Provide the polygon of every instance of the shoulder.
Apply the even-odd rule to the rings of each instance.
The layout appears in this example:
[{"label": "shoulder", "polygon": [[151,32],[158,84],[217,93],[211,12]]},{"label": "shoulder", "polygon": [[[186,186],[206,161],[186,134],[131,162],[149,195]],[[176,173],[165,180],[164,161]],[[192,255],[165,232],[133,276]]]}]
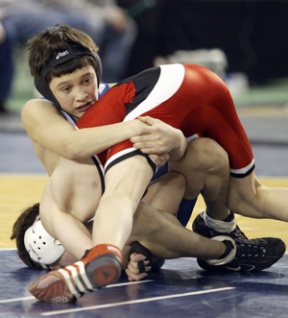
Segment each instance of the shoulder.
[{"label": "shoulder", "polygon": [[43,99],[33,99],[26,102],[26,103],[22,109],[21,114],[21,119],[24,125],[30,120],[34,118],[38,120],[41,117],[45,117],[48,115],[54,114],[58,114],[59,115],[58,111],[50,101]]},{"label": "shoulder", "polygon": [[32,99],[28,101],[27,101],[22,109],[21,113],[21,117],[36,113],[36,114],[40,112],[47,111],[56,113],[58,112],[57,110],[51,102],[45,99]]},{"label": "shoulder", "polygon": [[39,135],[44,132],[47,134],[49,130],[59,128],[60,130],[64,128],[64,125],[68,125],[71,130],[71,124],[69,124],[63,116],[52,103],[47,100],[41,99],[32,99],[27,102],[24,106],[21,112],[21,120],[24,127],[30,138],[33,136],[33,139],[37,140]]}]

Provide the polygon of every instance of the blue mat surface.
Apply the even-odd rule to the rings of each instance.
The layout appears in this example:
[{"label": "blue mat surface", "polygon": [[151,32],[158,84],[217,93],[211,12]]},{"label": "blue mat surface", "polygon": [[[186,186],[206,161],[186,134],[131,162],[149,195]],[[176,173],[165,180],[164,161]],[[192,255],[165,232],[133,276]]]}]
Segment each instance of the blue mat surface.
[{"label": "blue mat surface", "polygon": [[76,304],[66,305],[54,305],[38,302],[28,291],[28,286],[46,272],[27,269],[19,259],[15,250],[0,250],[1,275],[0,304],[0,317],[6,318],[43,317],[80,317],[91,318],[99,317],[103,318],[158,317],[172,318],[179,317],[196,317],[246,318],[287,317],[288,305],[287,301],[288,287],[288,258],[287,254],[276,264],[269,269],[258,273],[234,273],[218,274],[205,272],[200,269],[195,259],[185,258],[166,261],[165,265],[159,272],[151,274],[145,281],[129,283],[124,275],[116,284],[83,296]]}]

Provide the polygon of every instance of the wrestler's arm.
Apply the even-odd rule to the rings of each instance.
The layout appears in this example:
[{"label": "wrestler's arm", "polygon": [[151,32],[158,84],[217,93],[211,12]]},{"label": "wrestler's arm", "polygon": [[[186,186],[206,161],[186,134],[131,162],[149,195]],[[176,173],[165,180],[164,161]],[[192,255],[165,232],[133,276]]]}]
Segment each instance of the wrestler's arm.
[{"label": "wrestler's arm", "polygon": [[51,150],[59,155],[72,160],[77,160],[90,157],[95,154],[99,153],[113,145],[140,133],[143,126],[138,120],[98,127],[76,130],[59,112],[48,100],[35,99],[27,102],[24,107],[21,114],[21,118],[26,131],[30,138],[35,142],[46,148]]}]

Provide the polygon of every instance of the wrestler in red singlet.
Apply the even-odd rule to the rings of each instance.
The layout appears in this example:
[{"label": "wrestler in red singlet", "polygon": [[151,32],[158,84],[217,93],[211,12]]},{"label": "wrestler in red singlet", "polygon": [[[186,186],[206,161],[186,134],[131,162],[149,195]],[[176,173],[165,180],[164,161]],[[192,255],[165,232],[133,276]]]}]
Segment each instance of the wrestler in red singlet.
[{"label": "wrestler in red singlet", "polygon": [[[237,115],[232,98],[224,82],[215,74],[206,68],[196,65],[173,64],[155,67],[144,71],[134,76],[121,81],[96,102],[77,122],[78,128],[101,126],[134,119],[138,117],[147,115],[158,119],[176,128],[180,129],[187,138],[197,135],[212,138],[222,146],[228,154],[230,162],[231,174],[236,177],[243,177],[249,174],[254,168],[254,160],[252,151],[249,141]],[[106,170],[115,163],[139,152],[132,145],[128,140],[112,147],[107,155],[105,166]]]}]

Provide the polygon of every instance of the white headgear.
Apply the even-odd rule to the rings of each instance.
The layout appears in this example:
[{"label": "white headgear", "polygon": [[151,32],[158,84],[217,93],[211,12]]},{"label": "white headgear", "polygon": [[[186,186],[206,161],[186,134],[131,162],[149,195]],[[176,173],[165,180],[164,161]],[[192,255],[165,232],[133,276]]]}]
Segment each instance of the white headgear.
[{"label": "white headgear", "polygon": [[49,265],[54,263],[61,257],[65,250],[61,243],[57,240],[48,234],[48,233],[44,228],[39,217],[37,217],[35,221],[26,231],[24,237],[24,245],[32,260],[40,264],[43,268],[47,269]]}]

